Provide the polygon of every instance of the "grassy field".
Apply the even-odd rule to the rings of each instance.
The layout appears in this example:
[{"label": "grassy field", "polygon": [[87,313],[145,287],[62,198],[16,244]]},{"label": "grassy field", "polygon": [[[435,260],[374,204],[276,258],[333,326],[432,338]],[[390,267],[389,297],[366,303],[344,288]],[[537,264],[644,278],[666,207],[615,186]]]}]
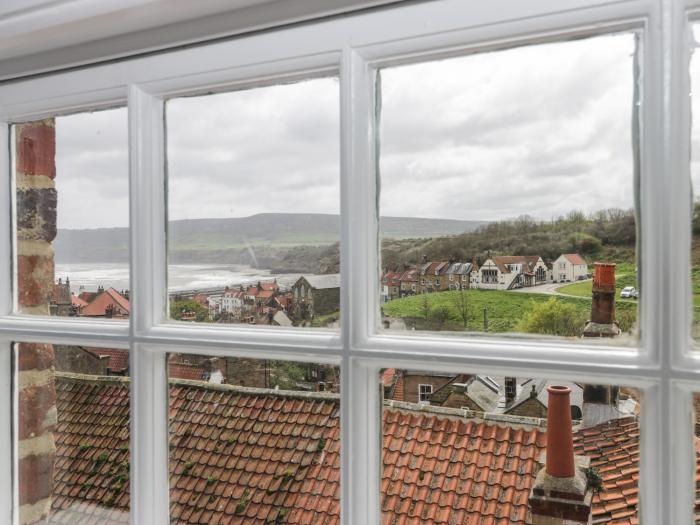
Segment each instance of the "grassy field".
[{"label": "grassy field", "polygon": [[[500,333],[513,332],[518,322],[531,308],[533,304],[545,302],[553,298],[557,301],[574,305],[578,313],[585,319],[590,313],[591,303],[590,298],[566,297],[532,293],[514,293],[506,291],[488,290],[467,290],[466,294],[468,307],[468,324],[466,329],[459,314],[457,290],[408,297],[389,301],[382,306],[385,316],[402,318],[417,321],[416,328],[420,329],[421,321],[426,318],[426,310],[444,307],[449,313],[449,318],[443,329],[455,330],[484,331],[484,308],[488,312],[488,332],[496,332]],[[619,304],[618,309],[636,313],[636,303],[632,302]]]},{"label": "grassy field", "polygon": [[[617,265],[616,270],[616,300],[620,302],[620,292],[624,287],[631,286],[639,288],[637,281],[635,265],[627,263],[622,263]],[[585,280],[587,281],[578,282],[562,286],[556,290],[564,294],[579,297],[591,298],[592,290],[592,280]],[[630,301],[635,302],[632,298]],[[623,302],[628,301],[623,299]]]}]

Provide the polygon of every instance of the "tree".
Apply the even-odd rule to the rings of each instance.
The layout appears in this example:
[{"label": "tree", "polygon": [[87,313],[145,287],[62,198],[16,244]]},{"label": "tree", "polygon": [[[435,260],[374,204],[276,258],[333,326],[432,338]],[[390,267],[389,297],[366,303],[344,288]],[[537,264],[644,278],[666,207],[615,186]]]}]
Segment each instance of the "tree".
[{"label": "tree", "polygon": [[467,292],[461,285],[459,289],[451,294],[451,300],[452,304],[456,311],[459,318],[462,322],[465,329],[467,329],[468,325],[469,313]]},{"label": "tree", "polygon": [[421,307],[420,306],[422,318],[423,317],[426,321],[429,319],[431,308],[426,292],[422,294]]},{"label": "tree", "polygon": [[182,320],[184,314],[186,317],[189,312],[194,312],[196,322],[207,322],[209,315],[208,309],[197,302],[192,300],[175,300],[170,303],[170,314],[172,319],[177,320]]},{"label": "tree", "polygon": [[431,309],[429,314],[429,318],[434,330],[441,330],[450,317],[450,309],[445,305],[438,305]]},{"label": "tree", "polygon": [[531,302],[530,311],[520,320],[516,326],[516,331],[530,333],[573,337],[577,337],[582,335],[586,319],[585,315],[579,312],[573,304],[569,304],[552,297],[548,301],[541,303]]}]

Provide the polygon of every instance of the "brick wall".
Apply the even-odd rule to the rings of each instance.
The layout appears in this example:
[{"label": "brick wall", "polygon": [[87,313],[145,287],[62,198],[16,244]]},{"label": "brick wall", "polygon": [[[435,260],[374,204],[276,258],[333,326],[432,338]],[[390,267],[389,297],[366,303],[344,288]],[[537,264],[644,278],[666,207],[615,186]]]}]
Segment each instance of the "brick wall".
[{"label": "brick wall", "polygon": [[[49,119],[16,126],[17,247],[18,301],[20,312],[28,314],[49,315],[49,304],[54,281],[54,254],[51,244],[56,234],[55,144],[55,129],[53,119]],[[53,434],[56,423],[56,396],[54,378],[54,353],[52,345],[22,343],[17,346],[19,423],[18,432],[19,521],[21,525],[38,523],[45,519],[50,509],[53,477],[55,446]]]}]

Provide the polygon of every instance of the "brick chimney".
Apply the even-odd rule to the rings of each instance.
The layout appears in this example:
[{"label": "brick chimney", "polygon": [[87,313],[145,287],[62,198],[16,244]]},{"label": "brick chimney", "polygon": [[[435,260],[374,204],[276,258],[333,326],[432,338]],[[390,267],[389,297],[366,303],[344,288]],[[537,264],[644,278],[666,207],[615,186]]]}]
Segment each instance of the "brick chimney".
[{"label": "brick chimney", "polygon": [[589,486],[585,470],[590,464],[590,459],[580,456],[574,456],[570,398],[571,389],[563,386],[551,386],[547,388],[549,396],[547,422],[547,449],[539,461],[546,466],[539,471],[529,497],[532,525],[588,525],[592,523],[591,505],[592,501],[592,490]]},{"label": "brick chimney", "polygon": [[614,337],[620,335],[620,330],[615,320],[615,264],[609,263],[602,263],[596,262],[595,265],[592,290],[592,298],[591,317],[584,328],[583,337]]},{"label": "brick chimney", "polygon": [[[55,125],[52,119],[16,125],[16,173],[18,302],[21,313],[48,315],[51,297],[54,287],[54,252],[51,244],[56,235],[55,144]],[[55,446],[53,433],[56,423],[56,398],[54,378],[54,350],[51,344],[33,344],[23,343],[16,346],[18,377],[18,443],[17,466],[19,486],[19,525],[44,523],[51,508]]]}]

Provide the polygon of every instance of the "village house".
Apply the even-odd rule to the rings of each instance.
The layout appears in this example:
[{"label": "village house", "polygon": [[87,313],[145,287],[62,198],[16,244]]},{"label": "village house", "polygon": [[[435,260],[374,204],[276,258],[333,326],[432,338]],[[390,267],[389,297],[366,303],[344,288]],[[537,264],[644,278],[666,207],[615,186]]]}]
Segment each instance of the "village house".
[{"label": "village house", "polygon": [[408,269],[401,273],[400,279],[400,287],[399,296],[403,297],[417,294],[418,286],[418,270],[413,268],[414,269]]},{"label": "village house", "polygon": [[72,293],[70,285],[70,279],[67,277],[64,283],[60,277],[54,285],[50,300],[50,315],[66,317],[71,316],[80,316],[83,308],[87,306],[88,302]]},{"label": "village house", "polygon": [[111,287],[105,290],[98,288],[98,294],[90,301],[88,305],[82,308],[80,316],[91,317],[122,318],[128,318],[130,313],[130,304],[128,299],[114,288]]},{"label": "village house", "polygon": [[447,272],[448,289],[453,290],[468,289],[470,286],[470,281],[473,265],[472,263],[468,263],[454,262],[448,267]]},{"label": "village house", "polygon": [[552,270],[554,282],[572,282],[588,278],[588,265],[581,255],[575,253],[573,254],[562,254],[554,261]]},{"label": "village house", "polygon": [[419,280],[418,292],[422,294],[425,293],[432,293],[447,290],[448,286],[447,271],[450,265],[448,261],[427,261],[418,266]]},{"label": "village house", "polygon": [[507,290],[547,283],[548,268],[540,256],[494,256],[487,259],[477,271],[472,272],[472,280],[471,284],[472,288],[486,289]]},{"label": "village house", "polygon": [[395,272],[385,272],[382,278],[382,292],[381,297],[383,302],[399,298],[401,290],[401,273]]},{"label": "village house", "polygon": [[325,275],[314,275],[302,276],[291,286],[292,300],[292,318],[297,321],[304,321],[309,320],[316,316],[329,314],[338,311],[340,306],[340,274],[327,274]]}]

